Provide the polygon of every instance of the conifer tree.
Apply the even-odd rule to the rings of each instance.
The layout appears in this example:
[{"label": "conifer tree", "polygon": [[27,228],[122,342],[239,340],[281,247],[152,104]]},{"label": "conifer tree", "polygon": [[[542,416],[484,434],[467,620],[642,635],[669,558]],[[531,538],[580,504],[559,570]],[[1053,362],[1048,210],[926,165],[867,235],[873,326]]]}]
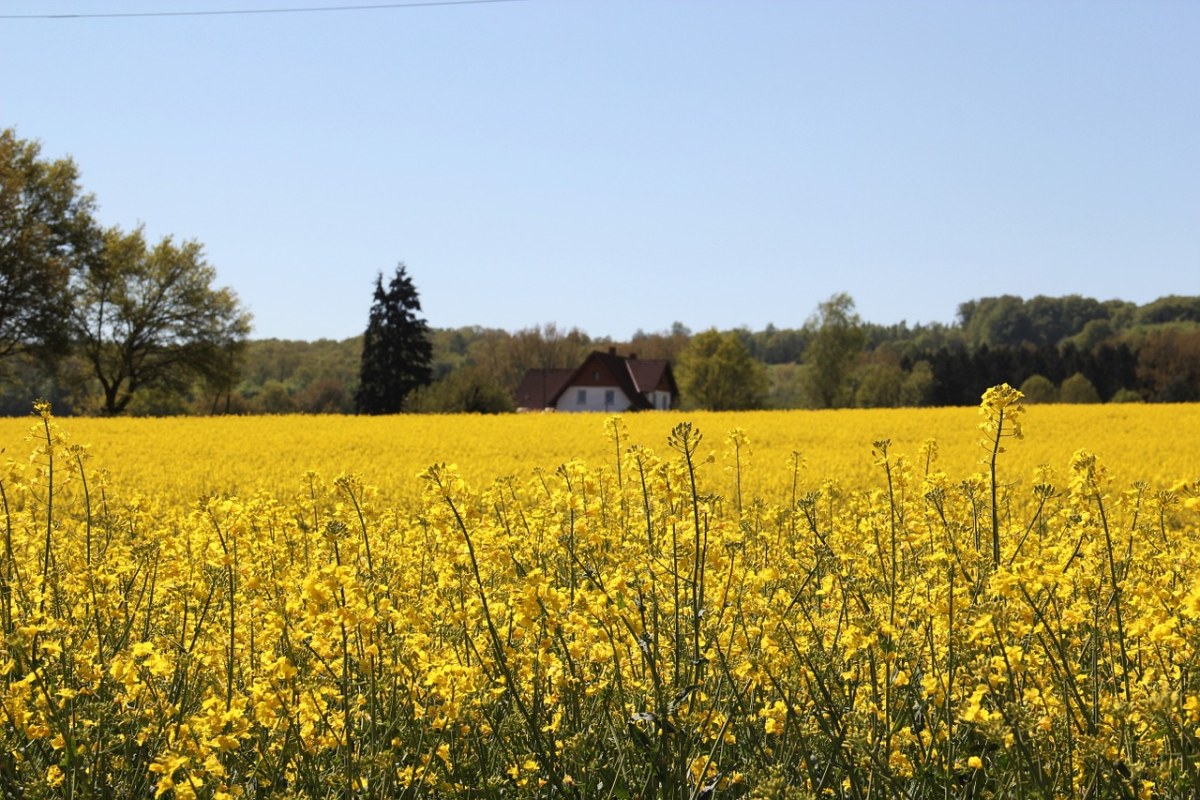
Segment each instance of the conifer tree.
[{"label": "conifer tree", "polygon": [[416,388],[429,384],[431,380],[432,347],[426,321],[415,314],[421,310],[417,291],[406,271],[405,265],[401,262],[385,291],[381,272],[378,276],[367,329],[364,336],[359,386],[355,398],[357,412],[365,414],[397,413],[402,410],[405,398]]}]

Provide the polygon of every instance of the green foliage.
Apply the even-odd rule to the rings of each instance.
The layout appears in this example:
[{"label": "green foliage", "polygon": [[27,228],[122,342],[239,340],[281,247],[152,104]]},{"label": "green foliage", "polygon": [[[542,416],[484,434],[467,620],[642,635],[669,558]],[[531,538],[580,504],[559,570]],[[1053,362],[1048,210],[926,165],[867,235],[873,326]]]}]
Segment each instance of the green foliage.
[{"label": "green foliage", "polygon": [[971,347],[987,346],[993,347],[999,344],[1021,343],[1030,339],[1032,331],[1022,298],[1010,295],[999,296],[961,303],[958,310],[959,322]]},{"label": "green foliage", "polygon": [[1116,335],[1116,329],[1111,321],[1105,318],[1089,320],[1078,333],[1064,340],[1084,352],[1089,352],[1107,341],[1113,339]]},{"label": "green foliage", "polygon": [[[852,357],[840,400],[843,405],[920,405],[971,402],[978,394],[973,385],[1048,373],[1056,381],[1080,370],[1104,397],[1114,394],[1124,385],[1133,388],[1136,352],[1149,343],[1147,357],[1161,352],[1159,336],[1169,329],[1181,334],[1198,329],[1196,323],[1169,322],[1131,327],[1138,306],[1116,299],[1097,304],[1086,299],[1071,306],[1084,309],[1073,318],[1082,319],[1098,307],[1108,316],[1090,320],[1057,345],[968,349],[963,329],[956,326],[859,323],[866,339],[863,350]],[[510,397],[527,368],[574,367],[592,350],[609,340],[592,338],[576,328],[562,329],[552,323],[512,332],[475,326],[430,330],[433,353],[431,369],[435,385],[408,399],[406,411],[447,411],[470,405],[457,393],[463,385],[499,387]],[[232,410],[251,413],[263,410],[262,384],[272,377],[284,384],[295,410],[302,413],[351,412],[362,342],[357,338],[339,342],[252,342],[246,351],[242,379]],[[790,329],[770,325],[762,331],[739,329],[731,332],[756,360],[767,363],[768,385],[765,405],[772,408],[817,407],[818,403],[807,388],[813,371],[810,364],[798,364],[800,342],[806,347],[815,332],[812,328]],[[623,348],[644,358],[664,358],[676,365],[694,334],[678,321],[670,329],[651,333],[639,330]],[[1047,339],[1029,309],[1041,309],[1043,317],[1053,320],[1054,297],[1020,302],[1035,329],[1034,338]],[[962,400],[947,396],[948,383],[972,384]],[[1145,378],[1163,386],[1164,374]],[[1186,387],[1174,386],[1166,394],[1182,392]]]},{"label": "green foliage", "polygon": [[299,412],[322,414],[341,414],[350,413],[353,408],[353,396],[345,383],[334,378],[325,377],[317,379],[309,383],[301,390],[297,392],[294,398]]},{"label": "green foliage", "polygon": [[578,328],[561,329],[553,322],[512,332],[475,326],[452,329],[434,330],[431,335],[433,346],[432,376],[439,381],[462,369],[471,369],[475,376],[471,379],[501,388],[511,399],[527,370],[575,367],[604,340],[592,338]]},{"label": "green foliage", "polygon": [[432,346],[429,339],[427,322],[415,314],[421,309],[416,288],[407,274],[405,265],[400,263],[385,292],[381,272],[378,276],[368,325],[364,337],[359,387],[354,399],[359,413],[372,414],[396,413],[402,410],[405,398],[414,390],[429,383],[431,379]]},{"label": "green foliage", "polygon": [[854,393],[854,406],[862,408],[896,407],[900,404],[901,390],[905,376],[903,370],[894,364],[874,363],[865,366],[856,373],[857,383]]},{"label": "green foliage", "polygon": [[[353,393],[357,385],[363,340],[359,336],[339,341],[323,339],[312,342],[272,339],[251,341],[246,348],[234,410],[238,413],[354,413]],[[282,388],[288,399],[284,401],[276,387]]]},{"label": "green foliage", "polygon": [[935,377],[931,366],[928,361],[920,360],[915,363],[905,377],[900,390],[899,404],[904,407],[917,407],[929,404],[933,395]]},{"label": "green foliage", "polygon": [[767,366],[769,388],[768,392],[767,407],[774,409],[784,409],[801,408],[805,406],[807,395],[804,388],[807,369],[803,364],[788,363],[784,364],[772,364]]},{"label": "green foliage", "polygon": [[676,321],[669,330],[652,333],[647,333],[639,329],[632,337],[628,348],[630,352],[636,352],[640,358],[653,359],[663,359],[676,362],[682,352],[687,346],[692,336],[692,331],[680,322]]},{"label": "green foliage", "polygon": [[101,386],[104,414],[123,413],[140,390],[184,392],[198,378],[216,386],[232,387],[239,353],[249,332],[250,318],[231,289],[211,287],[217,273],[204,259],[201,244],[189,240],[176,245],[169,236],[149,247],[140,228],[127,235],[115,227],[106,232],[100,254],[89,263],[77,282],[71,324],[80,354]]},{"label": "green foliage", "polygon": [[1195,322],[1200,323],[1200,296],[1184,296],[1170,295],[1156,300],[1138,308],[1133,318],[1133,323],[1137,325],[1155,325],[1173,322]]},{"label": "green foliage", "polygon": [[1138,351],[1137,373],[1142,395],[1151,400],[1161,402],[1191,402],[1200,401],[1200,327],[1185,327],[1173,324],[1147,334]]},{"label": "green foliage", "polygon": [[1095,387],[1090,380],[1080,373],[1075,373],[1062,382],[1059,392],[1059,402],[1079,404],[1084,403],[1100,403],[1101,399]]},{"label": "green foliage", "polygon": [[481,413],[492,414],[514,411],[513,394],[494,380],[482,367],[468,366],[451,373],[444,378],[414,392],[405,407],[408,411],[424,413]]},{"label": "green foliage", "polygon": [[32,403],[39,398],[45,399],[66,414],[73,415],[94,413],[94,383],[88,365],[76,356],[71,355],[48,362],[30,352],[16,354],[6,360],[0,373],[0,416],[26,416]]},{"label": "green foliage", "polygon": [[1094,299],[1073,295],[1058,297],[1037,296],[1027,301],[1011,294],[960,304],[959,318],[968,342],[972,347],[1008,345],[1015,346],[1027,343],[1040,346],[1055,345],[1080,331],[1090,321],[1108,319],[1112,309]]},{"label": "green foliage", "polygon": [[12,128],[0,130],[0,360],[28,351],[41,357],[61,355],[68,347],[68,329],[63,323],[70,313],[71,299],[69,288],[71,276],[80,272],[97,245],[98,235],[92,216],[94,202],[91,196],[81,192],[76,165],[69,159],[43,160],[38,142],[19,139]]},{"label": "green foliage", "polygon": [[851,395],[848,379],[854,359],[864,348],[865,334],[851,296],[840,292],[819,305],[817,311],[805,325],[812,334],[804,354],[804,361],[811,369],[808,387],[812,404],[820,409],[848,405]]},{"label": "green foliage", "polygon": [[168,387],[148,387],[135,394],[125,410],[126,415],[137,417],[165,417],[189,415],[194,410],[185,393],[174,390]]},{"label": "green foliage", "polygon": [[767,378],[765,366],[753,358],[737,333],[710,329],[694,336],[680,356],[677,375],[683,403],[689,407],[713,410],[741,410],[764,407],[767,391]]},{"label": "green foliage", "polygon": [[[507,352],[508,372],[504,383],[514,390],[528,369],[576,367],[600,341],[591,339],[586,333],[575,327],[562,331],[553,323],[517,331],[505,340],[492,341],[493,348],[502,353]],[[488,361],[481,352],[474,352],[473,363],[485,365]]]},{"label": "green foliage", "polygon": [[264,384],[257,399],[259,408],[263,413],[272,414],[288,414],[296,411],[296,405],[287,387],[282,382],[271,380]]},{"label": "green foliage", "polygon": [[1112,397],[1109,402],[1114,403],[1139,403],[1144,401],[1139,393],[1132,389],[1124,388],[1115,393]]},{"label": "green foliage", "polygon": [[753,333],[747,332],[747,344],[753,356],[768,365],[794,363],[801,360],[809,338],[809,331],[802,329],[780,329],[769,323],[764,330]]},{"label": "green foliage", "polygon": [[906,347],[885,341],[869,353],[860,354],[849,380],[853,393],[853,406],[863,408],[920,406],[928,404],[932,395],[934,376],[929,363],[923,360],[916,361],[905,368],[906,360],[901,354]]},{"label": "green foliage", "polygon": [[1058,401],[1058,389],[1051,380],[1040,374],[1034,374],[1021,383],[1019,389],[1024,396],[1024,401],[1028,403],[1053,403]]}]

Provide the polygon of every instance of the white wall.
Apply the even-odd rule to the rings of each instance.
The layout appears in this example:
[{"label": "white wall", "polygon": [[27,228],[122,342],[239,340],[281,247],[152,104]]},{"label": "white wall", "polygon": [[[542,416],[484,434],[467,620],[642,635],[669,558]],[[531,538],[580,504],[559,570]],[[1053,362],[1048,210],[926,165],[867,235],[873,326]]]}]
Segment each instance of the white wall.
[{"label": "white wall", "polygon": [[[562,394],[556,406],[556,410],[565,412],[580,411],[591,411],[622,412],[629,408],[631,402],[620,389],[614,387],[592,386],[569,386]],[[612,392],[613,399],[611,403],[606,402],[606,392]],[[584,398],[584,403],[578,403],[578,396],[582,391]]]},{"label": "white wall", "polygon": [[653,391],[647,394],[647,398],[651,403],[655,409],[666,410],[670,409],[670,393],[666,391]]}]

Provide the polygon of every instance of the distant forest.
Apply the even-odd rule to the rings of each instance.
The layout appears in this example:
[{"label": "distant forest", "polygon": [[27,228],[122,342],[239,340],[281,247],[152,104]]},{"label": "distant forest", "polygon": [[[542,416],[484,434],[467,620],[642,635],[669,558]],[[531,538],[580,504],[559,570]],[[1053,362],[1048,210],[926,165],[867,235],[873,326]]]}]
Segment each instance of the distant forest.
[{"label": "distant forest", "polygon": [[[953,324],[882,325],[860,320],[853,312],[840,321],[853,329],[855,346],[833,392],[819,399],[812,390],[816,379],[811,347],[828,321],[815,313],[799,326],[732,330],[747,356],[766,372],[767,388],[759,403],[763,408],[861,407],[975,405],[986,387],[1005,382],[1022,389],[1030,402],[1200,402],[1200,297],[1168,296],[1144,305],[1072,295],[1063,297],[990,297],[962,303]],[[611,347],[645,358],[685,359],[695,333],[680,322],[665,331],[635,333],[627,342],[591,337],[577,329],[548,324],[514,332],[476,327],[431,330],[433,382],[410,396],[405,408],[413,412],[504,412],[512,409],[514,391],[527,369],[573,367],[591,350]],[[236,381],[217,391],[204,386],[164,386],[139,393],[125,413],[136,415],[296,413],[353,413],[362,352],[362,336],[339,341],[248,340],[237,356]],[[0,377],[0,415],[27,415],[34,397],[50,398],[58,415],[98,413],[94,388],[83,366],[68,359],[49,368],[35,359],[10,359]],[[684,391],[683,408],[700,405]]]}]

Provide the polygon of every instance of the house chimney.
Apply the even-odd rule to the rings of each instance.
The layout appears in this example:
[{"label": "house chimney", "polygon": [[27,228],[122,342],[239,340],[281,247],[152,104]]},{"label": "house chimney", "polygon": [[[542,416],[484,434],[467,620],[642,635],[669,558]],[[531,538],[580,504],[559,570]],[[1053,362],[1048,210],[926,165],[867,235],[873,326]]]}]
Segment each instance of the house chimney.
[{"label": "house chimney", "polygon": [[631,352],[628,357],[628,360],[636,360],[637,356],[637,354]]},{"label": "house chimney", "polygon": [[608,349],[608,353],[611,357],[616,355],[616,350],[615,346],[610,346]]}]

